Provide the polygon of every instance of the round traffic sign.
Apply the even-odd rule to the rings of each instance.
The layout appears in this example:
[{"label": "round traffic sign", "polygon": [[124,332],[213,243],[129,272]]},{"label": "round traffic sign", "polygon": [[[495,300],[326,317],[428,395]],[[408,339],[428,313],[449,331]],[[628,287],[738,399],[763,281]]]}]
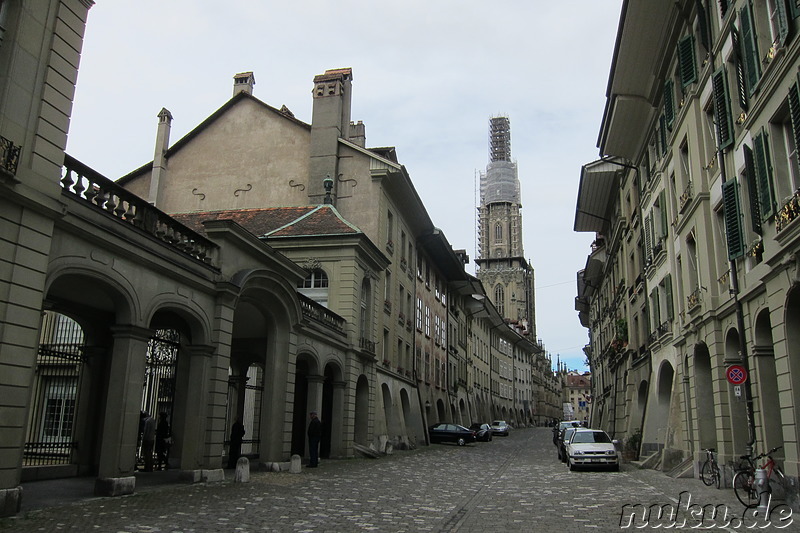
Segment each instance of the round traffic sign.
[{"label": "round traffic sign", "polygon": [[741,365],[732,365],[727,368],[726,373],[728,381],[732,384],[737,385],[744,383],[747,379],[747,372],[745,368]]}]

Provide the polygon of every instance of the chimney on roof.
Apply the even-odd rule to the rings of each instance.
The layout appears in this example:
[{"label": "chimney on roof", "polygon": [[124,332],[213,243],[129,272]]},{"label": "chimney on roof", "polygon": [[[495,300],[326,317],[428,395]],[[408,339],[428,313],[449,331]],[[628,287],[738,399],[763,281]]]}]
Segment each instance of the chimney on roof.
[{"label": "chimney on roof", "polygon": [[148,202],[158,208],[158,199],[160,187],[160,182],[165,179],[167,172],[167,162],[166,153],[168,149],[171,126],[173,118],[171,114],[166,108],[162,108],[158,115],[159,122],[158,122],[156,143],[152,170],[151,175]]},{"label": "chimney on roof", "polygon": [[245,92],[248,94],[252,95],[255,82],[255,80],[253,72],[245,72],[234,75],[233,97],[235,96],[240,92]]},{"label": "chimney on roof", "polygon": [[315,76],[314,80],[310,156],[310,170],[308,195],[313,203],[322,203],[326,194],[323,181],[327,175],[333,179],[333,188],[331,192],[332,204],[336,206],[339,153],[339,139],[350,139],[350,129],[352,69],[348,68],[327,70],[324,74]]},{"label": "chimney on roof", "polygon": [[360,147],[365,148],[366,144],[365,126],[361,120],[356,123],[350,121],[349,134],[349,140]]}]

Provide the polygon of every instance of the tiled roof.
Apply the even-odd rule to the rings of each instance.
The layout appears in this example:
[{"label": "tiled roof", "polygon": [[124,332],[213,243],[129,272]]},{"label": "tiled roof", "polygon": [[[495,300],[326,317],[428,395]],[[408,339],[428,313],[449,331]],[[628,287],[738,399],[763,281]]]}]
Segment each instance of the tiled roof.
[{"label": "tiled roof", "polygon": [[186,213],[172,215],[179,222],[200,233],[204,233],[202,222],[209,220],[232,220],[256,236],[269,238],[358,234],[362,233],[358,228],[346,221],[332,205],[325,204],[316,206],[288,207]]}]

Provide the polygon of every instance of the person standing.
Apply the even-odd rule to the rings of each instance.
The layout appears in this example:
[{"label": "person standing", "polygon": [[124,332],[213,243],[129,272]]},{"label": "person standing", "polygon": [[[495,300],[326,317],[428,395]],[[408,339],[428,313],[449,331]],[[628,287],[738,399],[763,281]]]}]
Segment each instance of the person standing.
[{"label": "person standing", "polygon": [[144,461],[144,472],[153,472],[154,450],[156,434],[156,420],[147,413],[145,413],[145,417],[143,422],[142,445],[142,453]]},{"label": "person standing", "polygon": [[159,413],[159,418],[156,430],[155,452],[156,454],[156,466],[160,471],[162,468],[165,470],[169,469],[169,450],[171,443],[171,428],[167,418],[167,413],[164,412]]},{"label": "person standing", "polygon": [[236,464],[241,454],[241,449],[244,436],[246,432],[240,417],[237,416],[231,430],[228,463],[228,469],[236,469]]},{"label": "person standing", "polygon": [[312,411],[310,414],[310,421],[307,432],[309,440],[309,454],[310,458],[308,467],[318,467],[319,446],[322,434],[322,424],[318,417],[316,412]]}]

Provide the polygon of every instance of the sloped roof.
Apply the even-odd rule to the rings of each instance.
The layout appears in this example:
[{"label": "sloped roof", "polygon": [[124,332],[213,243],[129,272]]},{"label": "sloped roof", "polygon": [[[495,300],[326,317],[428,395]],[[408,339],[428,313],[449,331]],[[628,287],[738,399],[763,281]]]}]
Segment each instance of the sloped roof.
[{"label": "sloped roof", "polygon": [[181,223],[202,234],[204,233],[203,222],[209,220],[232,220],[256,236],[269,238],[290,237],[351,235],[363,234],[358,228],[344,219],[332,205],[324,204],[313,206],[287,207],[229,210],[176,214],[171,216]]},{"label": "sloped roof", "polygon": [[[168,158],[172,156],[213,123],[239,102],[243,100],[250,100],[256,103],[264,109],[270,112],[277,114],[310,131],[311,125],[295,118],[293,113],[284,106],[279,110],[269,105],[250,94],[242,91],[236,94],[202,122],[183,137],[176,142],[166,151],[165,156]],[[123,176],[116,180],[119,184],[123,185],[138,176],[152,170],[153,164],[153,160]]]}]

